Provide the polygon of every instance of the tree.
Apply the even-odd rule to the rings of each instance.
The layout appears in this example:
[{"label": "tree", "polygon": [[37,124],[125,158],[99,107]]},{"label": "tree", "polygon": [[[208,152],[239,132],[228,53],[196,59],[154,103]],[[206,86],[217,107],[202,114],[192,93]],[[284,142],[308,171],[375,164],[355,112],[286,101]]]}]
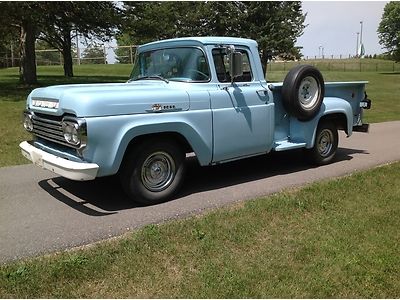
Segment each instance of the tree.
[{"label": "tree", "polygon": [[37,84],[37,82],[35,52],[35,41],[38,28],[38,24],[40,21],[40,13],[37,12],[40,10],[41,2],[0,2],[0,26],[2,29],[3,34],[9,30],[11,31],[17,28],[20,34],[19,42],[20,56],[20,67],[19,74],[21,83],[30,84]]},{"label": "tree", "polygon": [[133,44],[140,44],[161,39],[189,36],[215,35],[220,36],[226,35],[235,36],[239,35],[241,26],[239,20],[245,6],[239,1],[215,2],[180,2],[166,1],[164,2],[124,2],[124,21],[122,27],[122,36],[128,34]]},{"label": "tree", "polygon": [[378,29],[378,35],[380,40],[380,44],[384,46],[388,50],[388,54],[397,62],[400,61],[400,2],[392,1],[385,5],[384,12],[380,23]]},{"label": "tree", "polygon": [[4,27],[0,25],[0,52],[4,60],[0,63],[0,67],[5,67],[14,66],[15,62],[18,57],[18,52],[17,54],[18,49],[19,39],[19,32],[16,28],[12,27],[8,28],[4,26]]},{"label": "tree", "polygon": [[85,64],[104,64],[105,62],[104,57],[105,55],[104,48],[99,45],[95,45],[85,49],[82,56],[83,59],[82,63]]},{"label": "tree", "polygon": [[103,41],[107,41],[114,32],[119,21],[119,11],[115,2],[107,1],[97,2],[81,1],[73,2],[70,1],[66,2],[46,2],[47,6],[47,13],[45,17],[46,21],[46,25],[42,30],[39,38],[58,50],[62,53],[64,64],[64,75],[68,77],[73,77],[72,42],[73,38],[78,34],[86,39],[94,37]]},{"label": "tree", "polygon": [[[136,52],[136,48],[131,46],[134,45],[134,44],[129,34],[125,33],[118,35],[117,40],[118,46],[120,46],[115,50],[116,58],[118,62],[119,63],[126,64],[133,63],[134,56]],[[130,46],[129,48],[127,47],[119,47],[121,46]]]},{"label": "tree", "polygon": [[291,53],[294,54],[299,50],[294,49],[296,40],[302,34],[305,27],[304,23],[306,15],[302,13],[301,2],[297,1],[262,1],[264,2],[256,1],[245,2],[247,12],[244,21],[245,27],[241,32],[248,37],[256,40],[262,52],[262,60],[265,64],[267,59],[266,50],[272,51],[274,55],[293,57],[287,55]]},{"label": "tree", "polygon": [[[37,40],[35,45],[36,55],[36,61],[37,65],[46,65],[59,64],[60,62],[60,55],[59,51],[55,49],[51,50],[51,45],[50,45],[45,42],[38,40]],[[38,51],[38,50],[42,50],[43,51]]]},{"label": "tree", "polygon": [[20,81],[29,84],[33,84],[37,82],[36,70],[35,47],[35,40],[39,38],[58,50],[62,53],[64,62],[64,72],[65,76],[73,76],[72,57],[72,41],[77,31],[81,37],[90,38],[95,37],[102,40],[107,40],[114,31],[119,20],[119,10],[114,2],[71,2],[39,1],[37,2],[0,2],[0,33],[15,28],[20,29]]},{"label": "tree", "polygon": [[167,1],[163,2],[124,2],[124,20],[122,26],[121,34],[117,39],[119,45],[129,38],[131,44],[140,44],[155,40],[178,37],[191,36],[205,36],[209,35],[222,36],[249,37],[258,41],[264,60],[267,56],[265,49],[273,50],[275,54],[293,58],[301,55],[294,45],[297,39],[302,33],[304,29],[305,14],[302,13],[301,2],[288,2],[270,1],[262,2],[231,1],[221,2],[217,1],[197,2],[174,2]]}]

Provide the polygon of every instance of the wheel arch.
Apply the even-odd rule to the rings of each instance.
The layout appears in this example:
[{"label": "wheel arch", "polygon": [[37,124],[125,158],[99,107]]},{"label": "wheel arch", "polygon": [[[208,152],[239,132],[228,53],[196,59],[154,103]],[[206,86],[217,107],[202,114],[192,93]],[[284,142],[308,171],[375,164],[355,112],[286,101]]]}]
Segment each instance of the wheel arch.
[{"label": "wheel arch", "polygon": [[322,116],[319,120],[318,125],[322,122],[329,121],[333,122],[338,130],[343,130],[347,135],[349,132],[347,118],[346,114],[342,112],[336,112],[334,113],[330,113]]},{"label": "wheel arch", "polygon": [[306,122],[300,121],[294,117],[290,117],[290,135],[293,141],[304,142],[306,143],[306,148],[310,148],[314,147],[315,139],[318,127],[323,121],[332,121],[339,130],[344,130],[349,137],[352,133],[352,110],[350,104],[343,99],[326,97],[317,116],[311,120]]},{"label": "wheel arch", "polygon": [[193,148],[183,135],[177,132],[161,132],[157,133],[151,133],[135,136],[128,144],[126,148],[122,157],[121,163],[119,165],[119,169],[120,169],[126,156],[135,148],[145,141],[152,140],[163,140],[172,142],[176,144],[186,153],[194,152]]},{"label": "wheel arch", "polygon": [[[198,160],[201,165],[206,165],[210,163],[212,155],[212,147],[206,143],[208,139],[204,140],[198,132],[187,124],[181,123],[177,124],[173,122],[168,124],[162,124],[159,126],[153,125],[135,127],[127,131],[121,141],[115,157],[114,168],[116,171],[120,169],[124,159],[129,151],[145,140],[156,139],[170,140],[182,147],[185,153],[194,152]],[[180,128],[182,130],[176,130]]]}]

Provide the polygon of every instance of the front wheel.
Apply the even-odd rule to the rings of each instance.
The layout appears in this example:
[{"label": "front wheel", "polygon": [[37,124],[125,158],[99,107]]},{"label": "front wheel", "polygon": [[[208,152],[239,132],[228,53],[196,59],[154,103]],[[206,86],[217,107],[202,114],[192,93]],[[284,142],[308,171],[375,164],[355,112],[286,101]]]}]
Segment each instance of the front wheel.
[{"label": "front wheel", "polygon": [[120,174],[121,184],[126,194],[135,202],[145,205],[153,205],[167,200],[177,191],[181,184],[184,176],[185,166],[185,154],[176,143],[164,141],[158,141],[150,140],[138,145],[128,154],[123,163]]},{"label": "front wheel", "polygon": [[318,165],[322,165],[329,164],[334,158],[338,145],[338,134],[336,126],[333,122],[324,121],[319,124],[316,134],[315,140],[314,147],[310,149],[306,149],[307,159],[312,163]]}]

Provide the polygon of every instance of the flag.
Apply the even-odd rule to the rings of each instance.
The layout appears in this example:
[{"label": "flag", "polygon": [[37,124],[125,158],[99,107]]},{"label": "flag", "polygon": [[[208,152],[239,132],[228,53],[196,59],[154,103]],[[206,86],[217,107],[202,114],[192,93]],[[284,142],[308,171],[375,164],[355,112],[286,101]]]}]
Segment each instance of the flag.
[{"label": "flag", "polygon": [[365,55],[365,49],[363,44],[360,44],[360,46],[358,52],[358,56],[361,57]]}]

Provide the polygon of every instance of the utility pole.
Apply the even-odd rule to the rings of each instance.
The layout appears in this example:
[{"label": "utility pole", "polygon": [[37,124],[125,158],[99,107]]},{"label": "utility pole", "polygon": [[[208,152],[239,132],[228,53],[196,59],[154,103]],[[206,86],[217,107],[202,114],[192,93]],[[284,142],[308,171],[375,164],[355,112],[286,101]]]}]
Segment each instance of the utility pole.
[{"label": "utility pole", "polygon": [[363,26],[363,21],[360,21],[361,28],[360,33],[360,45],[362,45],[362,40]]},{"label": "utility pole", "polygon": [[356,52],[355,57],[358,57],[358,53],[359,43],[359,34],[361,33],[357,32],[356,35],[357,33],[357,39],[356,48]]},{"label": "utility pole", "polygon": [[104,64],[107,64],[107,59],[106,46],[104,42],[103,47],[103,52],[104,58],[103,56],[104,62]]}]

